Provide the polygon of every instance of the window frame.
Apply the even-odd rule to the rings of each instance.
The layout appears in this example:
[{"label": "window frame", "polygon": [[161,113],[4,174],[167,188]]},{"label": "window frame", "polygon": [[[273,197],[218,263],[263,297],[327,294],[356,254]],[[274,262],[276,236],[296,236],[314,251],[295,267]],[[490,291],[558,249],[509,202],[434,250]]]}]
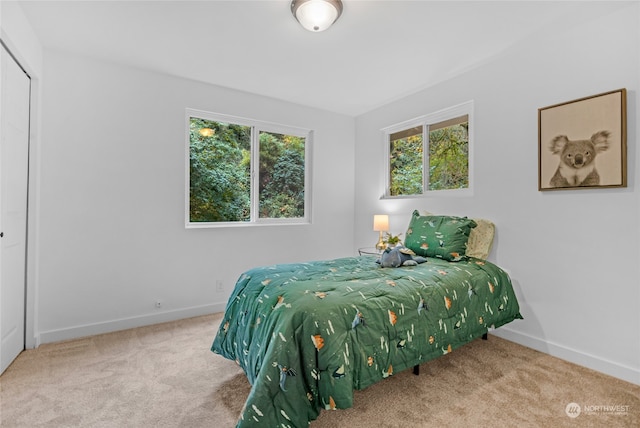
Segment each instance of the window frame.
[{"label": "window frame", "polygon": [[[474,137],[475,127],[473,123],[474,119],[474,102],[472,100],[463,103],[392,125],[381,129],[384,152],[384,168],[385,174],[384,189],[381,199],[405,199],[442,196],[464,197],[473,195],[474,173],[473,161],[474,157]],[[460,117],[460,116],[468,115],[468,187],[461,189],[428,190],[429,152],[429,126]],[[422,126],[423,161],[422,180],[423,193],[419,194],[405,195],[391,195],[391,177],[390,136],[398,132]]]},{"label": "window frame", "polygon": [[[275,123],[225,114],[211,112],[197,109],[187,108],[185,112],[185,228],[189,229],[194,228],[245,227],[272,225],[295,225],[311,223],[311,207],[312,147],[313,131],[309,129]],[[251,151],[250,156],[251,160],[250,173],[251,177],[250,200],[250,219],[246,221],[196,222],[190,220],[190,184],[191,180],[190,173],[190,124],[193,117],[206,120],[227,123],[251,127]],[[305,138],[304,189],[304,216],[295,218],[259,218],[259,160],[260,144],[259,137],[262,132],[290,135]]]}]

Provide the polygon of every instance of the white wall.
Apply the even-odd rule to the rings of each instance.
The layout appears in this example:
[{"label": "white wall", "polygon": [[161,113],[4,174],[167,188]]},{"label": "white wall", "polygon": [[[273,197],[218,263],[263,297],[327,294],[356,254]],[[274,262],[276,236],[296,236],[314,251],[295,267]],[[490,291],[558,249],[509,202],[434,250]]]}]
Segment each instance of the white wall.
[{"label": "white wall", "polygon": [[[497,333],[509,339],[615,376],[640,384],[640,256],[637,129],[640,47],[638,2],[622,4],[592,4],[585,6],[583,14],[573,15],[535,35],[484,65],[356,118],[356,245],[369,245],[376,240],[370,226],[373,213],[391,213],[391,230],[404,233],[413,208],[439,213],[491,218],[497,224],[497,238],[490,258],[510,271],[524,318],[499,329]],[[628,91],[628,188],[542,192],[537,191],[537,108],[625,87]],[[383,200],[385,148],[380,129],[398,122],[442,109],[469,100],[475,101],[475,156],[474,195],[470,197],[426,197],[415,199]]]},{"label": "white wall", "polygon": [[20,63],[29,73],[40,74],[43,68],[42,47],[30,24],[17,3],[2,1],[0,4],[0,36],[3,42]]},{"label": "white wall", "polygon": [[[39,327],[42,343],[144,324],[223,310],[237,277],[247,268],[278,262],[306,261],[353,254],[353,209],[354,122],[353,118],[227,89],[47,50],[45,54],[41,183],[39,263]],[[184,229],[185,147],[185,111],[186,107],[313,129],[312,225]],[[216,293],[215,280],[222,280],[225,291]],[[155,308],[156,299],[162,302],[160,310]]]}]

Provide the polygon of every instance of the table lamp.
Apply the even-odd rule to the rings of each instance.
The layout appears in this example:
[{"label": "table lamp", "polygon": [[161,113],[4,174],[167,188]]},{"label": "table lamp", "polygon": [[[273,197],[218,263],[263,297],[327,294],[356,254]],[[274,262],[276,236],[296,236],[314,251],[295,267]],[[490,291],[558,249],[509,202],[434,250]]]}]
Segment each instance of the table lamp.
[{"label": "table lamp", "polygon": [[380,251],[384,250],[385,246],[383,239],[383,232],[389,232],[389,215],[374,215],[373,226],[373,230],[379,232],[379,239],[376,245],[376,249]]}]

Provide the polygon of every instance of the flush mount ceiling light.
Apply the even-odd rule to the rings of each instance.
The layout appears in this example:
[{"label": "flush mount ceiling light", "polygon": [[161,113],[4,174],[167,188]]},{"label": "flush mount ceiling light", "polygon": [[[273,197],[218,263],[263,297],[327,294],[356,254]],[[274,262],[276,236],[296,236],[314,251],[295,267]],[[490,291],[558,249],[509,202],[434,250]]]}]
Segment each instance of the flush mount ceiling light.
[{"label": "flush mount ceiling light", "polygon": [[291,4],[291,10],[293,15],[304,28],[310,31],[315,32],[323,31],[330,27],[338,18],[341,14],[343,8],[342,1],[338,0],[293,0]]}]

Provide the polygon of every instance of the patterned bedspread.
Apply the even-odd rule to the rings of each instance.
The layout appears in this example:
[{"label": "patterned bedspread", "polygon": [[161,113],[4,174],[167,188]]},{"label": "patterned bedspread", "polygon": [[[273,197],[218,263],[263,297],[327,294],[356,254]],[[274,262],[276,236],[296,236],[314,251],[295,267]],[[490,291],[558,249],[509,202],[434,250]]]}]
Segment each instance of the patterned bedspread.
[{"label": "patterned bedspread", "polygon": [[212,351],[237,362],[244,370],[252,386],[237,427],[303,427],[316,418],[321,410],[352,407],[353,389],[361,389],[403,370],[445,354],[486,333],[489,327],[498,327],[521,317],[509,277],[503,270],[488,261],[472,258],[455,263],[433,258],[415,267],[381,268],[373,255],[323,261],[277,265],[253,269],[241,275],[229,300],[223,320],[212,346]]}]

